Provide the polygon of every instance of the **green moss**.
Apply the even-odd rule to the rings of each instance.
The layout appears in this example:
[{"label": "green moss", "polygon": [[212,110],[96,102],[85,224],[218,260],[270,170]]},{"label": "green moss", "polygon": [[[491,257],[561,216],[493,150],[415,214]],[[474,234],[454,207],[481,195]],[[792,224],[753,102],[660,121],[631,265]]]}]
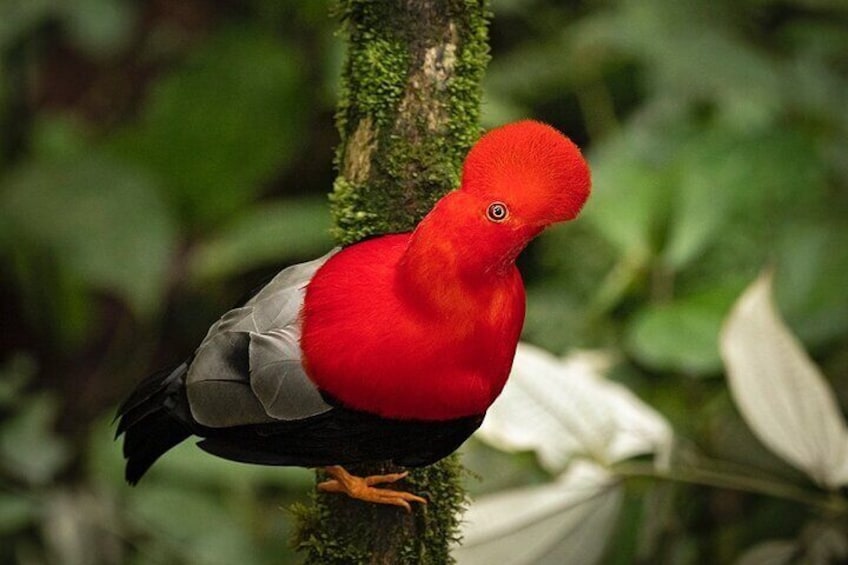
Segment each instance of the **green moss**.
[{"label": "green moss", "polygon": [[[389,227],[380,221],[380,216],[374,212],[368,211],[374,209],[373,200],[366,197],[364,187],[355,184],[350,182],[342,176],[338,176],[335,181],[333,191],[330,196],[330,200],[335,220],[335,226],[331,229],[336,240],[343,244],[355,242],[375,234],[386,233],[391,231]],[[372,202],[372,206],[365,206],[362,202]]]},{"label": "green moss", "polygon": [[432,502],[422,509],[424,522],[419,529],[420,534],[414,543],[407,543],[400,554],[404,563],[420,563],[445,564],[454,562],[449,553],[450,547],[453,543],[461,541],[458,532],[462,514],[468,505],[468,498],[462,485],[464,469],[456,453],[437,463],[410,475],[409,480],[412,491],[424,496]]},{"label": "green moss", "polygon": [[[449,552],[451,543],[458,540],[457,531],[461,514],[468,502],[461,484],[463,470],[457,455],[452,455],[429,467],[413,470],[407,479],[398,485],[427,498],[430,502],[426,505],[415,505],[411,514],[399,508],[359,502],[337,494],[314,494],[312,506],[299,505],[291,509],[297,518],[298,528],[294,536],[296,548],[307,553],[305,565],[351,565],[389,562],[401,565],[445,565],[453,562]],[[376,469],[355,469],[360,474],[393,471],[391,467],[383,465]]]},{"label": "green moss", "polygon": [[[487,1],[432,1],[433,9],[425,13],[415,11],[429,9],[426,2],[376,2],[349,0],[339,4],[337,13],[345,25],[349,48],[342,76],[342,88],[337,120],[342,139],[335,157],[341,180],[336,182],[331,203],[336,226],[335,237],[341,244],[349,244],[373,234],[411,230],[441,195],[458,185],[460,168],[465,155],[480,133],[478,122],[482,79],[488,58],[487,32],[488,16]],[[378,147],[369,157],[369,176],[362,182],[352,182],[348,164],[359,148],[350,141],[364,119],[368,120]]]}]

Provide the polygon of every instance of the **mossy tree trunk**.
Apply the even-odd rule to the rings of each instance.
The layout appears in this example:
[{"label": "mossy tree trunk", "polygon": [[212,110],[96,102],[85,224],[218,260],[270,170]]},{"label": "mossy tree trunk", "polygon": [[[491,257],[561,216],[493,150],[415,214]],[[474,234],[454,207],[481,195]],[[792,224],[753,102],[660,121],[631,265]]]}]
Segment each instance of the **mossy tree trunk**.
[{"label": "mossy tree trunk", "polygon": [[[350,244],[372,235],[411,230],[442,194],[457,186],[462,159],[479,135],[479,112],[482,76],[488,59],[488,0],[340,0],[337,11],[347,36],[348,49],[337,116],[341,139],[336,158],[339,173],[331,197],[336,239],[342,244]],[[298,510],[299,525],[295,540],[309,564],[376,563],[450,564],[449,546],[455,537],[466,497],[461,485],[461,466],[454,455],[436,464],[413,472],[400,486],[428,498],[429,505],[416,505],[411,515],[399,508],[362,503],[339,495],[316,494],[313,507]],[[360,475],[397,471],[387,462],[349,469]]]}]

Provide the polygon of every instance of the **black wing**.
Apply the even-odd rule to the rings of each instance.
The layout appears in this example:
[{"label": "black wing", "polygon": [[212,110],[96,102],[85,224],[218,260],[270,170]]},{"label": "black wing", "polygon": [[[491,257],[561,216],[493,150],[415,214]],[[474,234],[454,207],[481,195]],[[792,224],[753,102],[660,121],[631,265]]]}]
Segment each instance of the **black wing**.
[{"label": "black wing", "polygon": [[398,465],[414,467],[428,465],[454,452],[483,422],[483,414],[446,421],[427,421],[390,419],[336,405],[330,411],[303,420],[252,425],[225,429],[202,431],[206,437],[198,446],[211,453],[230,460],[267,465],[292,465],[310,467],[368,462],[391,461]]}]

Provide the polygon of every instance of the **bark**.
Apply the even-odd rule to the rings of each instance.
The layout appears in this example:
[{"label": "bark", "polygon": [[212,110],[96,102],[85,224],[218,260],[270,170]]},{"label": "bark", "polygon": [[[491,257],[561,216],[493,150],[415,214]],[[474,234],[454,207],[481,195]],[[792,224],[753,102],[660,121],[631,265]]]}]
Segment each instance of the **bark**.
[{"label": "bark", "polygon": [[[372,235],[411,230],[442,194],[457,186],[463,157],[480,134],[479,113],[482,78],[488,58],[487,30],[489,13],[487,0],[413,0],[393,1],[342,0],[336,9],[347,37],[348,53],[343,72],[337,119],[341,139],[336,156],[338,174],[331,197],[336,239],[342,244],[350,244]],[[338,495],[315,494],[312,507],[295,508],[299,523],[294,542],[306,555],[306,564],[451,564],[449,549],[456,536],[466,496],[461,484],[462,467],[455,455],[429,467],[414,470],[404,482],[396,484],[428,498],[428,505],[416,505],[411,515],[398,508],[363,503]],[[360,475],[397,471],[386,462],[349,469]]]}]

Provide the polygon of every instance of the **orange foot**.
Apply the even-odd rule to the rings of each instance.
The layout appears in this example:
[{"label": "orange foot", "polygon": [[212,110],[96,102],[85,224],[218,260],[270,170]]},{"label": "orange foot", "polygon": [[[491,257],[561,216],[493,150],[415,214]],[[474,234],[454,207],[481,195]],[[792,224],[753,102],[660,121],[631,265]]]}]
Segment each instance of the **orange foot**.
[{"label": "orange foot", "polygon": [[381,504],[388,504],[404,507],[409,513],[411,509],[409,502],[427,503],[426,499],[408,492],[380,488],[376,488],[372,485],[395,482],[406,477],[408,472],[369,476],[364,478],[352,475],[341,466],[329,466],[324,469],[332,479],[319,483],[317,487],[319,491],[327,492],[344,493],[355,499]]}]

